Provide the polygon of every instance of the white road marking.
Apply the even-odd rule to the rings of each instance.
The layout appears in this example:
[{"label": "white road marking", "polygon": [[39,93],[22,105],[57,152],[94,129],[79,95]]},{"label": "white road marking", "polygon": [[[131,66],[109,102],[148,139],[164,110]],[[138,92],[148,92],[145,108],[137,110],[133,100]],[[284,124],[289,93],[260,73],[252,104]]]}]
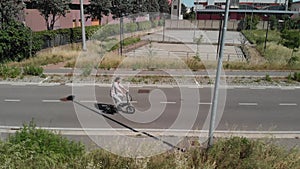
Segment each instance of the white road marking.
[{"label": "white road marking", "polygon": [[255,103],[237,103],[241,106],[257,106],[259,104]]},{"label": "white road marking", "polygon": [[198,104],[203,105],[211,105],[213,103],[209,102],[201,102]]},{"label": "white road marking", "polygon": [[[94,135],[118,135],[121,133],[125,135],[131,135],[135,137],[136,133],[124,128],[71,128],[41,127],[41,129],[49,130],[53,132],[57,132],[63,135],[87,135],[85,134]],[[295,138],[300,136],[300,131],[240,131],[220,130],[215,130],[215,137],[222,137],[241,136],[249,138],[264,138],[268,137],[277,138]],[[148,132],[154,135],[165,136],[192,136],[207,135],[208,130],[196,130],[174,129],[143,129],[137,128],[135,129],[141,132]],[[20,129],[24,127],[20,126],[0,126],[0,133],[13,133]]]},{"label": "white road marking", "polygon": [[47,77],[39,82],[39,84],[43,84],[42,83],[50,78],[50,76]]},{"label": "white road marking", "polygon": [[281,103],[278,105],[283,106],[297,106],[297,104],[295,103]]},{"label": "white road marking", "polygon": [[22,100],[18,99],[6,99],[3,101],[8,102],[20,102]]},{"label": "white road marking", "polygon": [[159,102],[162,104],[176,104],[176,102]]},{"label": "white road marking", "polygon": [[267,88],[265,87],[250,87],[250,89],[257,90],[263,90]]},{"label": "white road marking", "polygon": [[49,103],[57,103],[62,101],[59,100],[42,100],[42,102]]},{"label": "white road marking", "polygon": [[82,100],[78,102],[85,103],[97,103],[97,101],[95,100]]},{"label": "white road marking", "polygon": [[295,90],[295,87],[282,87],[281,90]]}]

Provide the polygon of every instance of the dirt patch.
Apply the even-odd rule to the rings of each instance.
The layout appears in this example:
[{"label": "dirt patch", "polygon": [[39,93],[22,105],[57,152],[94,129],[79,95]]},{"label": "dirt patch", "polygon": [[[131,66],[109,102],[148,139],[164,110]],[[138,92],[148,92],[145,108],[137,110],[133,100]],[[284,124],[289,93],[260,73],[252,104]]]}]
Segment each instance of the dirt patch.
[{"label": "dirt patch", "polygon": [[246,45],[244,49],[247,54],[250,59],[249,60],[251,64],[261,64],[266,62],[266,61],[261,55],[254,45]]}]

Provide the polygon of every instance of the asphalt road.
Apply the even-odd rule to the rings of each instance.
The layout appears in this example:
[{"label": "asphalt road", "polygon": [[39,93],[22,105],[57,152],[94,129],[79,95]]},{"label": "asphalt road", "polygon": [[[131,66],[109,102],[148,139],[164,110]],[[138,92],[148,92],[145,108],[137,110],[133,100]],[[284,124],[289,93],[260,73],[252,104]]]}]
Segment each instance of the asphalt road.
[{"label": "asphalt road", "polygon": [[[209,112],[211,104],[211,88],[192,88],[184,87],[180,89],[184,94],[180,93],[178,88],[135,87],[131,89],[131,93],[134,99],[133,103],[138,111],[134,114],[119,113],[111,115],[107,114],[104,116],[94,106],[95,103],[112,103],[109,94],[109,88],[96,86],[95,88],[84,86],[71,87],[69,86],[38,86],[30,85],[26,86],[0,85],[0,126],[20,126],[25,122],[29,122],[32,118],[36,122],[38,126],[49,127],[76,128],[80,128],[81,126],[93,128],[124,128],[123,124],[135,128],[140,128],[163,129],[169,128],[182,129],[188,129],[186,123],[192,123],[192,129],[202,129]],[[286,131],[300,131],[300,102],[299,98],[300,92],[299,88],[282,89],[278,88],[229,88],[227,91],[223,116],[217,128],[219,130],[245,130],[252,131],[263,130]],[[76,103],[70,102],[63,102],[58,99],[74,93],[76,97]],[[175,126],[172,126],[179,117],[182,121]],[[199,105],[199,110],[196,109],[196,115],[192,113]],[[200,100],[197,100],[196,94],[200,96]],[[96,93],[96,100],[92,97]],[[183,111],[180,115],[181,108]]]}]

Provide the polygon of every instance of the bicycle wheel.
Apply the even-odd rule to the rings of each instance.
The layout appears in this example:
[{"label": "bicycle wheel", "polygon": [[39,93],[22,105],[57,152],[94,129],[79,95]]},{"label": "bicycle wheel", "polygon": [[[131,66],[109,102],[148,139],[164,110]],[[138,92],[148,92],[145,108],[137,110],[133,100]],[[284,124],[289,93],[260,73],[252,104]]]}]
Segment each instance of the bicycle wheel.
[{"label": "bicycle wheel", "polygon": [[128,107],[127,105],[126,112],[129,114],[133,114],[135,112],[135,108],[134,107],[129,105]]}]

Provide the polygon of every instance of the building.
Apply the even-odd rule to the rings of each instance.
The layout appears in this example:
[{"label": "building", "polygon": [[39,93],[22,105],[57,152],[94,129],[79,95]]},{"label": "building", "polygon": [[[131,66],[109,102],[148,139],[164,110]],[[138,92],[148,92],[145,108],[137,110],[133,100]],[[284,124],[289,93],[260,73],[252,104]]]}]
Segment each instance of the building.
[{"label": "building", "polygon": [[[244,18],[248,15],[248,16],[259,15],[264,21],[269,17],[264,17],[267,15],[274,15],[279,18],[283,15],[289,15],[291,16],[300,12],[292,11],[288,11],[288,0],[230,0],[230,13],[229,18],[233,20],[240,20]],[[194,4],[197,12],[197,20],[220,20],[224,12],[226,0],[195,0]]]},{"label": "building", "polygon": [[[239,8],[240,5],[245,6],[247,6],[259,9],[271,6],[287,6],[288,0],[231,0],[230,3],[230,8]],[[204,9],[211,8],[214,6],[217,8],[225,9],[226,0],[195,0],[194,4],[197,6],[197,9]]]},{"label": "building", "polygon": [[[296,11],[300,13],[300,1],[296,1],[298,2],[294,2],[291,6],[291,11]],[[299,17],[299,14],[298,15]]]},{"label": "building", "polygon": [[[55,24],[54,29],[69,28],[80,27],[81,25],[80,12],[80,5],[79,0],[73,0],[71,5],[70,3],[70,11],[65,15],[67,16],[58,18]],[[44,19],[40,14],[38,10],[33,8],[31,2],[30,4],[30,0],[25,0],[26,8],[24,11],[23,22],[34,31],[38,31],[47,30],[47,27]],[[94,20],[88,17],[85,23],[86,26],[99,25],[99,21],[98,20]],[[112,20],[112,16],[105,17],[107,16],[103,17],[101,22],[102,24],[110,22]],[[89,0],[84,0],[84,5],[88,5],[89,4]]]}]

